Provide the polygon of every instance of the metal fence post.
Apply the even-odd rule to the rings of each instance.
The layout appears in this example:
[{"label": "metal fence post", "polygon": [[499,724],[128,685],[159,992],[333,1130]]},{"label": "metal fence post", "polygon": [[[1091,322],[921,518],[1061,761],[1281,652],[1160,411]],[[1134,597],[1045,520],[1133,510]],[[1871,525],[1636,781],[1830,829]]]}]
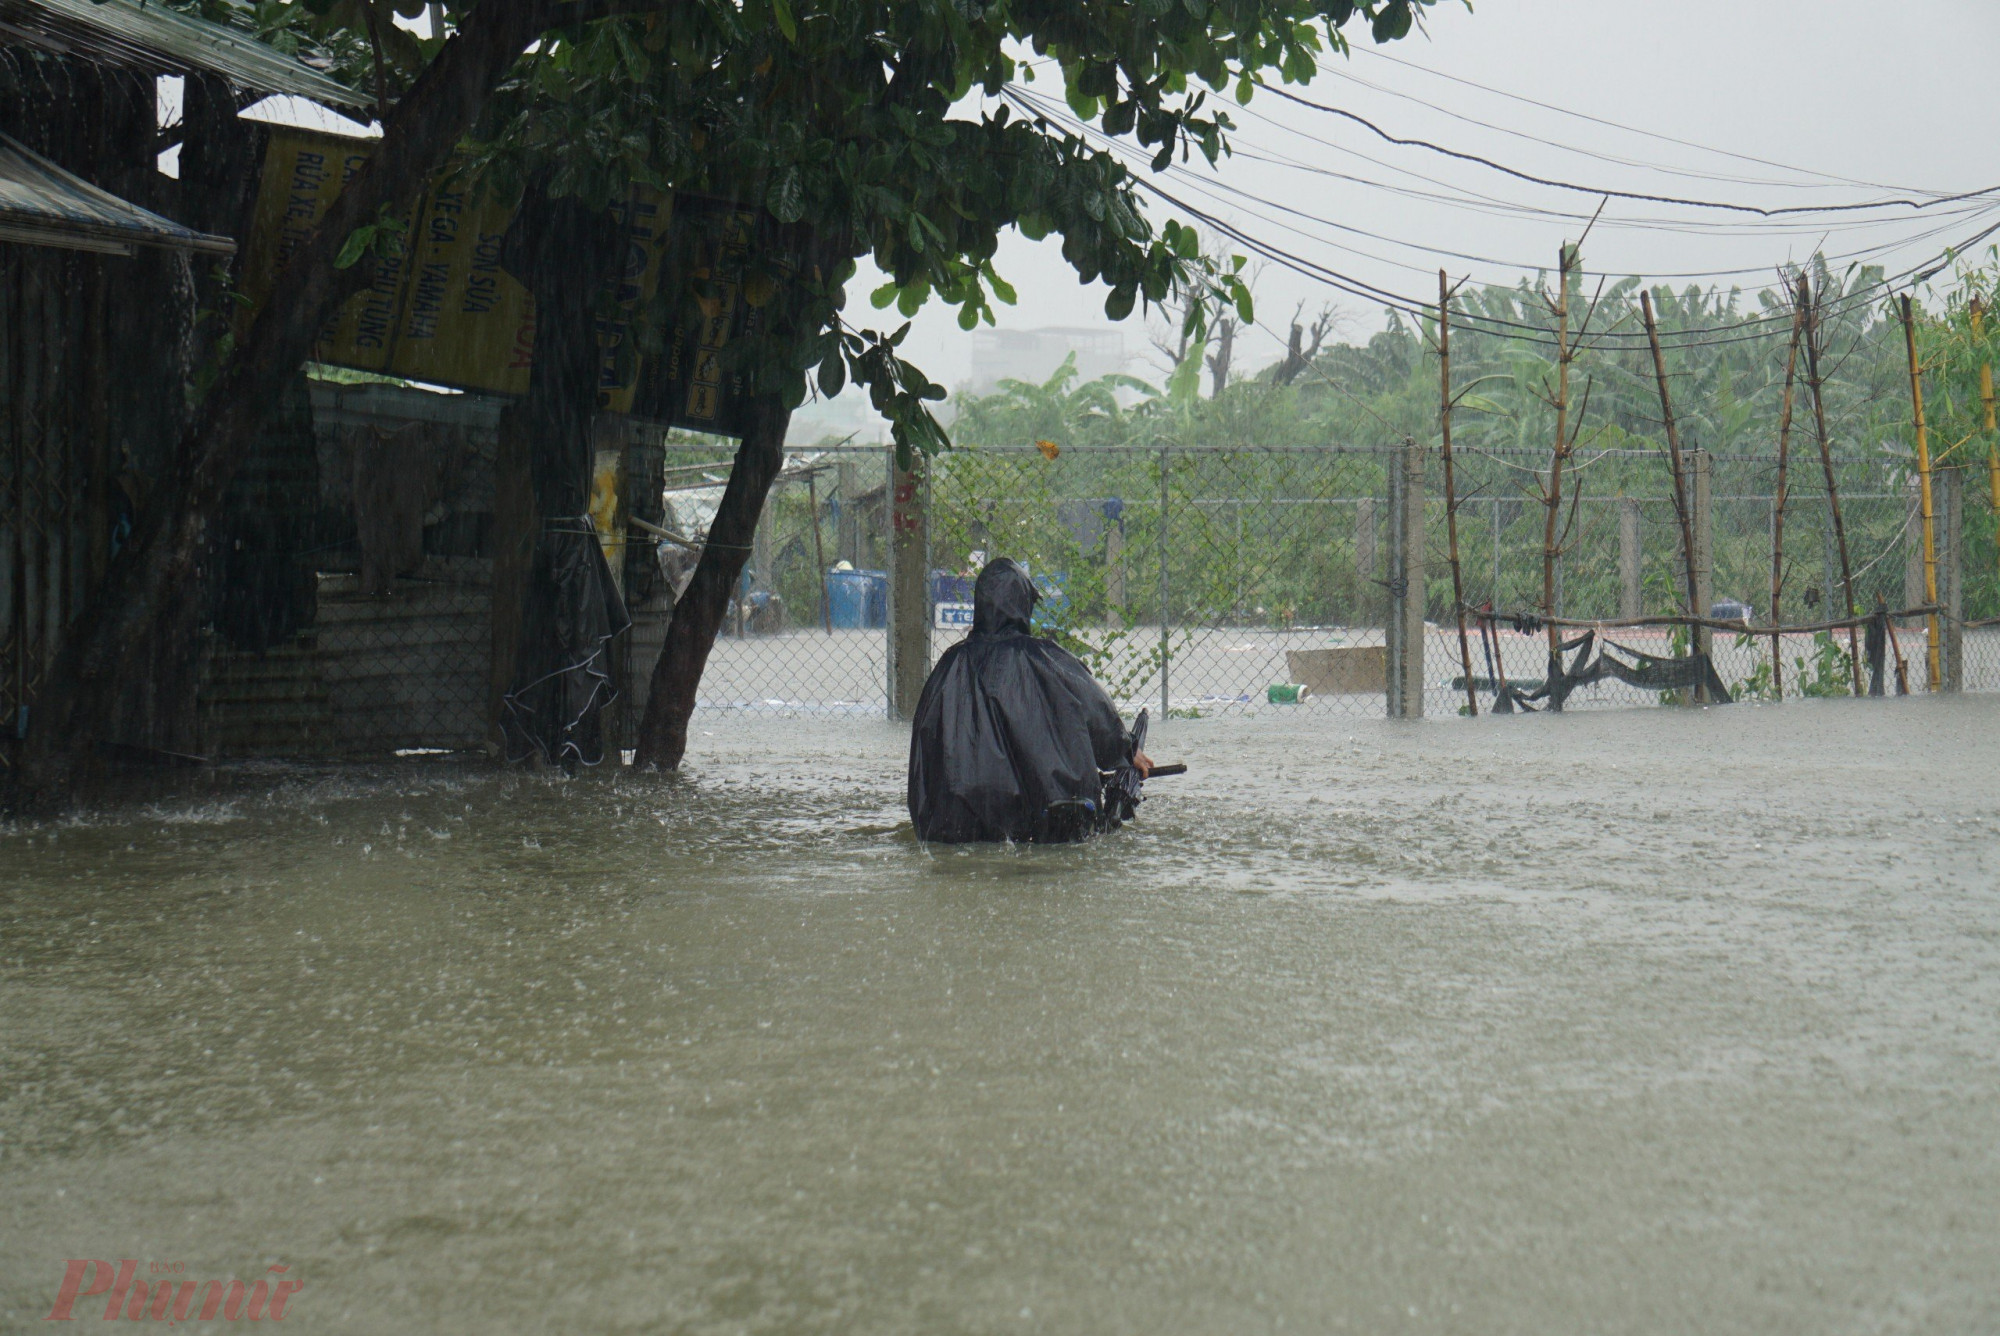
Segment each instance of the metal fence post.
[{"label": "metal fence post", "polygon": [[1941,618],[1941,691],[1954,692],[1962,691],[1963,681],[1963,520],[1964,468],[1952,466],[1935,470],[1934,481],[1941,490],[1937,498],[1938,596],[1945,615]]},{"label": "metal fence post", "polygon": [[1637,499],[1622,498],[1619,503],[1620,539],[1620,617],[1628,619],[1642,617],[1642,570],[1643,560],[1641,512]]},{"label": "metal fence post", "polygon": [[1171,625],[1169,569],[1169,485],[1170,449],[1162,445],[1159,464],[1160,484],[1159,506],[1160,510],[1157,539],[1158,550],[1160,683],[1160,707],[1162,720],[1171,716],[1170,675],[1171,651]]},{"label": "metal fence post", "polygon": [[[1694,579],[1694,607],[1689,610],[1692,616],[1707,617],[1713,605],[1712,457],[1706,449],[1696,448],[1687,454],[1690,488],[1690,524],[1692,535]],[[1706,657],[1711,653],[1712,633],[1708,627],[1695,626],[1690,641],[1694,652]],[[1693,696],[1698,701],[1706,701],[1706,688],[1698,687]]]}]

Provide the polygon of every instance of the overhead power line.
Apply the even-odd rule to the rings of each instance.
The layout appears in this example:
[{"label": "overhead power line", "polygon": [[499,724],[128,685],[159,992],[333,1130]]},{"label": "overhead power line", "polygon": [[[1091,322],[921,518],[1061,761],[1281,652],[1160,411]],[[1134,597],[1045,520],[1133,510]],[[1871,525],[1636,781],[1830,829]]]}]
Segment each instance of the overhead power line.
[{"label": "overhead power line", "polygon": [[[1260,113],[1254,106],[1237,108],[1231,113],[1245,115],[1285,134],[1446,192],[1441,195],[1337,172],[1332,169],[1283,157],[1279,159],[1312,173],[1355,182],[1486,213],[1585,222],[1593,215],[1576,210],[1523,202],[1490,195],[1369,154],[1333,139],[1316,135],[1294,124]],[[1678,232],[1693,235],[1808,235],[1822,231],[1825,224],[1804,219],[1736,217],[1716,218],[1654,215],[1602,217],[1598,227]],[[1906,214],[1855,218],[1842,224],[1849,228],[1895,225],[1909,220]],[[1256,153],[1244,150],[1240,139],[1230,143],[1230,156],[1259,160]],[[1959,201],[1959,208],[1968,213],[1978,212],[1978,206]],[[1950,215],[1952,207],[1932,216]]]},{"label": "overhead power line", "polygon": [[1408,92],[1366,79],[1350,71],[1321,62],[1321,72],[1385,96],[1399,99],[1476,128],[1557,149],[1564,152],[1611,164],[1701,181],[1792,190],[1828,190],[1848,188],[1852,183],[1831,181],[1808,182],[1780,180],[1765,176],[1747,176],[1695,170],[1659,162],[1633,158],[1552,140],[1545,136],[1503,125],[1450,108]]},{"label": "overhead power line", "polygon": [[[1233,186],[1224,181],[1175,167],[1172,174],[1221,204],[1217,192],[1327,228],[1444,259],[1496,266],[1515,273],[1543,271],[1548,265],[1469,253],[1375,232],[1333,220]],[[1619,270],[1576,269],[1571,271],[1585,278],[1668,280],[1730,280],[1774,273],[1775,265],[1767,263],[1739,268],[1698,271],[1668,271],[1637,274]],[[1944,222],[1911,236],[1900,237],[1848,252],[1824,255],[1829,267],[1862,262],[1941,236],[1953,229],[1954,222]],[[1251,209],[1252,215],[1299,235],[1393,267],[1428,275],[1436,265],[1416,265],[1363,251],[1312,233]],[[1507,286],[1511,281],[1482,277],[1479,281],[1487,285]]]},{"label": "overhead power line", "polygon": [[1751,214],[1763,217],[1850,212],[1896,208],[1922,210],[1949,203],[1990,196],[2000,191],[2000,185],[1922,200],[1899,198],[1842,204],[1785,206],[1772,208],[1725,201],[1702,200],[1580,184],[1521,171],[1476,154],[1451,149],[1427,140],[1395,136],[1366,118],[1345,109],[1313,101],[1279,87],[1267,86],[1267,91],[1296,104],[1357,123],[1385,141],[1399,146],[1415,147],[1455,159],[1474,163],[1523,181],[1589,195]]},{"label": "overhead power line", "polygon": [[[1345,293],[1417,317],[1436,309],[1428,300],[1405,296],[1289,251],[1195,206],[1133,171],[1135,185],[1245,245],[1264,258]],[[1996,222],[1922,264],[1843,295],[1825,309],[1832,316],[1873,300],[1876,293],[1894,289],[1905,281],[1923,282],[1944,266],[1951,251],[1964,252],[2000,230]],[[1744,318],[1728,325],[1663,331],[1662,339],[1669,347],[1690,347],[1710,343],[1730,343],[1770,337],[1770,328],[1790,323],[1788,313]],[[1097,141],[1124,157],[1145,155],[1074,116],[1065,105],[1027,90],[1010,89],[1001,94],[1031,115]],[[1467,311],[1461,319],[1515,331],[1512,336],[1539,343],[1553,342],[1541,327]],[[1646,337],[1639,333],[1610,330],[1597,337],[1636,343]],[[1239,190],[1246,197],[1296,214],[1300,212]],[[1416,269],[1384,258],[1353,253],[1401,268]],[[1178,167],[1173,170],[1205,184],[1207,180]],[[1456,252],[1429,252],[1459,258]]]},{"label": "overhead power line", "polygon": [[[1434,304],[1381,287],[1294,254],[1193,205],[1144,178],[1134,176],[1134,184],[1207,225],[1212,230],[1241,243],[1263,257],[1335,289],[1380,304],[1418,319],[1436,311]],[[1789,314],[1747,318],[1727,325],[1661,331],[1661,344],[1673,350],[1753,341],[1775,337],[1777,325],[1789,325]],[[1877,295],[1927,280],[1949,261],[1941,255],[1925,264],[1859,287],[1826,304],[1822,316],[1831,319],[1875,300]],[[1508,337],[1552,347],[1555,341],[1539,326],[1470,311],[1460,311],[1459,320],[1509,331]],[[2000,232],[2000,223],[1993,223],[1950,249],[1962,252]],[[1633,340],[1644,340],[1644,334],[1606,330],[1592,337],[1596,340]]]},{"label": "overhead power line", "polygon": [[1352,47],[1351,52],[1424,73],[1430,76],[1506,99],[1623,132],[1744,162],[1845,184],[1873,189],[1902,190],[1906,188],[1831,174],[1717,147],[1630,125],[1498,88],[1398,57],[1384,51],[1362,47]]}]

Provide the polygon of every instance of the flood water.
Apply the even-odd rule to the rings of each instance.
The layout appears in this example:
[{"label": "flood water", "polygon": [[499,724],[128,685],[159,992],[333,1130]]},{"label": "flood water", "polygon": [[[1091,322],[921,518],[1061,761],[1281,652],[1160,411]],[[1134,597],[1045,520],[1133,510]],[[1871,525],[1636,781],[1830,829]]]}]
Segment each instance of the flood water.
[{"label": "flood water", "polygon": [[70,1257],[180,1264],[193,1279],[291,1269],[288,1327],[307,1332],[1992,1332],[2000,1319],[2000,697],[1394,723],[1262,716],[1167,724],[1149,751],[1193,770],[1157,784],[1137,826],[1084,848],[920,848],[901,811],[903,734],[879,721],[708,723],[686,775],[544,779],[438,764],[391,771],[237,771],[121,814],[0,833],[0,1330],[41,1330]]}]

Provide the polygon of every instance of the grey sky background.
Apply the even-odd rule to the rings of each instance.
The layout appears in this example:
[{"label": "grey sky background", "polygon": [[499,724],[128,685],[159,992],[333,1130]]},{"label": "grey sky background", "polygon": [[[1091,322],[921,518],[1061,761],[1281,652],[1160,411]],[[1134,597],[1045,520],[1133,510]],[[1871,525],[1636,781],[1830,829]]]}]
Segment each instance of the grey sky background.
[{"label": "grey sky background", "polygon": [[[1360,24],[1349,27],[1356,49],[1300,93],[1351,110],[1400,136],[1424,138],[1530,172],[1589,185],[1768,206],[1855,201],[1908,192],[1951,193],[2000,184],[1991,131],[2000,99],[1989,69],[2000,44],[2000,5],[1987,0],[1910,0],[1894,6],[1845,0],[1480,0],[1476,12],[1445,4],[1433,11],[1426,32],[1376,50]],[[1553,264],[1560,242],[1578,236],[1582,222],[1501,216],[1254,160],[1275,157],[1432,193],[1477,192],[1494,200],[1590,214],[1595,198],[1533,185],[1421,150],[1385,144],[1359,126],[1261,93],[1235,115],[1237,154],[1199,184],[1162,181],[1174,193],[1285,249],[1403,295],[1434,298],[1438,265],[1480,281],[1510,282]],[[1589,238],[1585,268],[1758,289],[1776,265],[1823,248],[1832,256],[1865,250],[1895,272],[2000,220],[1999,197],[1946,210],[1889,215],[1890,222],[1824,217],[1771,223],[1753,217],[1613,200]],[[1053,239],[1039,244],[1009,235],[997,260],[1021,300],[998,313],[1002,327],[1113,326],[1102,314],[1103,288],[1079,286]],[[1259,321],[1282,332],[1297,304],[1338,306],[1349,337],[1364,338],[1384,323],[1381,308],[1267,263],[1256,281]],[[954,387],[970,375],[972,337],[957,330],[954,311],[934,305],[919,314],[906,348],[932,377]],[[1792,172],[1595,124],[1439,78],[1440,73],[1643,130],[1800,169]],[[900,318],[866,303],[881,277],[865,264],[848,295],[855,322],[890,327]],[[1254,329],[1239,342],[1238,365],[1247,371],[1275,359],[1278,342]],[[865,406],[845,402],[808,411],[807,421],[844,418],[874,434]],[[1307,215],[1212,194],[1218,181]],[[1137,314],[1122,327],[1135,352],[1146,344]],[[1664,275],[1729,270],[1752,271],[1697,280]],[[1317,218],[1389,239],[1338,232]],[[1171,212],[1156,200],[1149,209],[1157,223]],[[1052,76],[1034,86],[1059,96]],[[1435,248],[1481,258],[1439,257]]]}]

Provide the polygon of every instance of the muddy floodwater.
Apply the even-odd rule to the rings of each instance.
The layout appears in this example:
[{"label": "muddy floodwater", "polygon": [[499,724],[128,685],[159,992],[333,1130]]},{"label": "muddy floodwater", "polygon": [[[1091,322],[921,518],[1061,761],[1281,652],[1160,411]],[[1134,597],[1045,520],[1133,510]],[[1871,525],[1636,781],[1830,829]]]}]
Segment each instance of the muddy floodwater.
[{"label": "muddy floodwater", "polygon": [[[366,1333],[1990,1332],[2000,1328],[2000,697],[1393,723],[1286,717],[1173,721],[1148,750],[1193,769],[1157,784],[1137,826],[1084,848],[920,848],[901,811],[904,734],[880,721],[706,722],[687,774],[550,780],[437,763],[379,772],[267,770],[208,778],[116,815],[0,831],[0,1331],[42,1331],[70,1259],[129,1259],[185,1279],[291,1277],[287,1330]],[[94,1329],[106,1298],[76,1304]]]}]

